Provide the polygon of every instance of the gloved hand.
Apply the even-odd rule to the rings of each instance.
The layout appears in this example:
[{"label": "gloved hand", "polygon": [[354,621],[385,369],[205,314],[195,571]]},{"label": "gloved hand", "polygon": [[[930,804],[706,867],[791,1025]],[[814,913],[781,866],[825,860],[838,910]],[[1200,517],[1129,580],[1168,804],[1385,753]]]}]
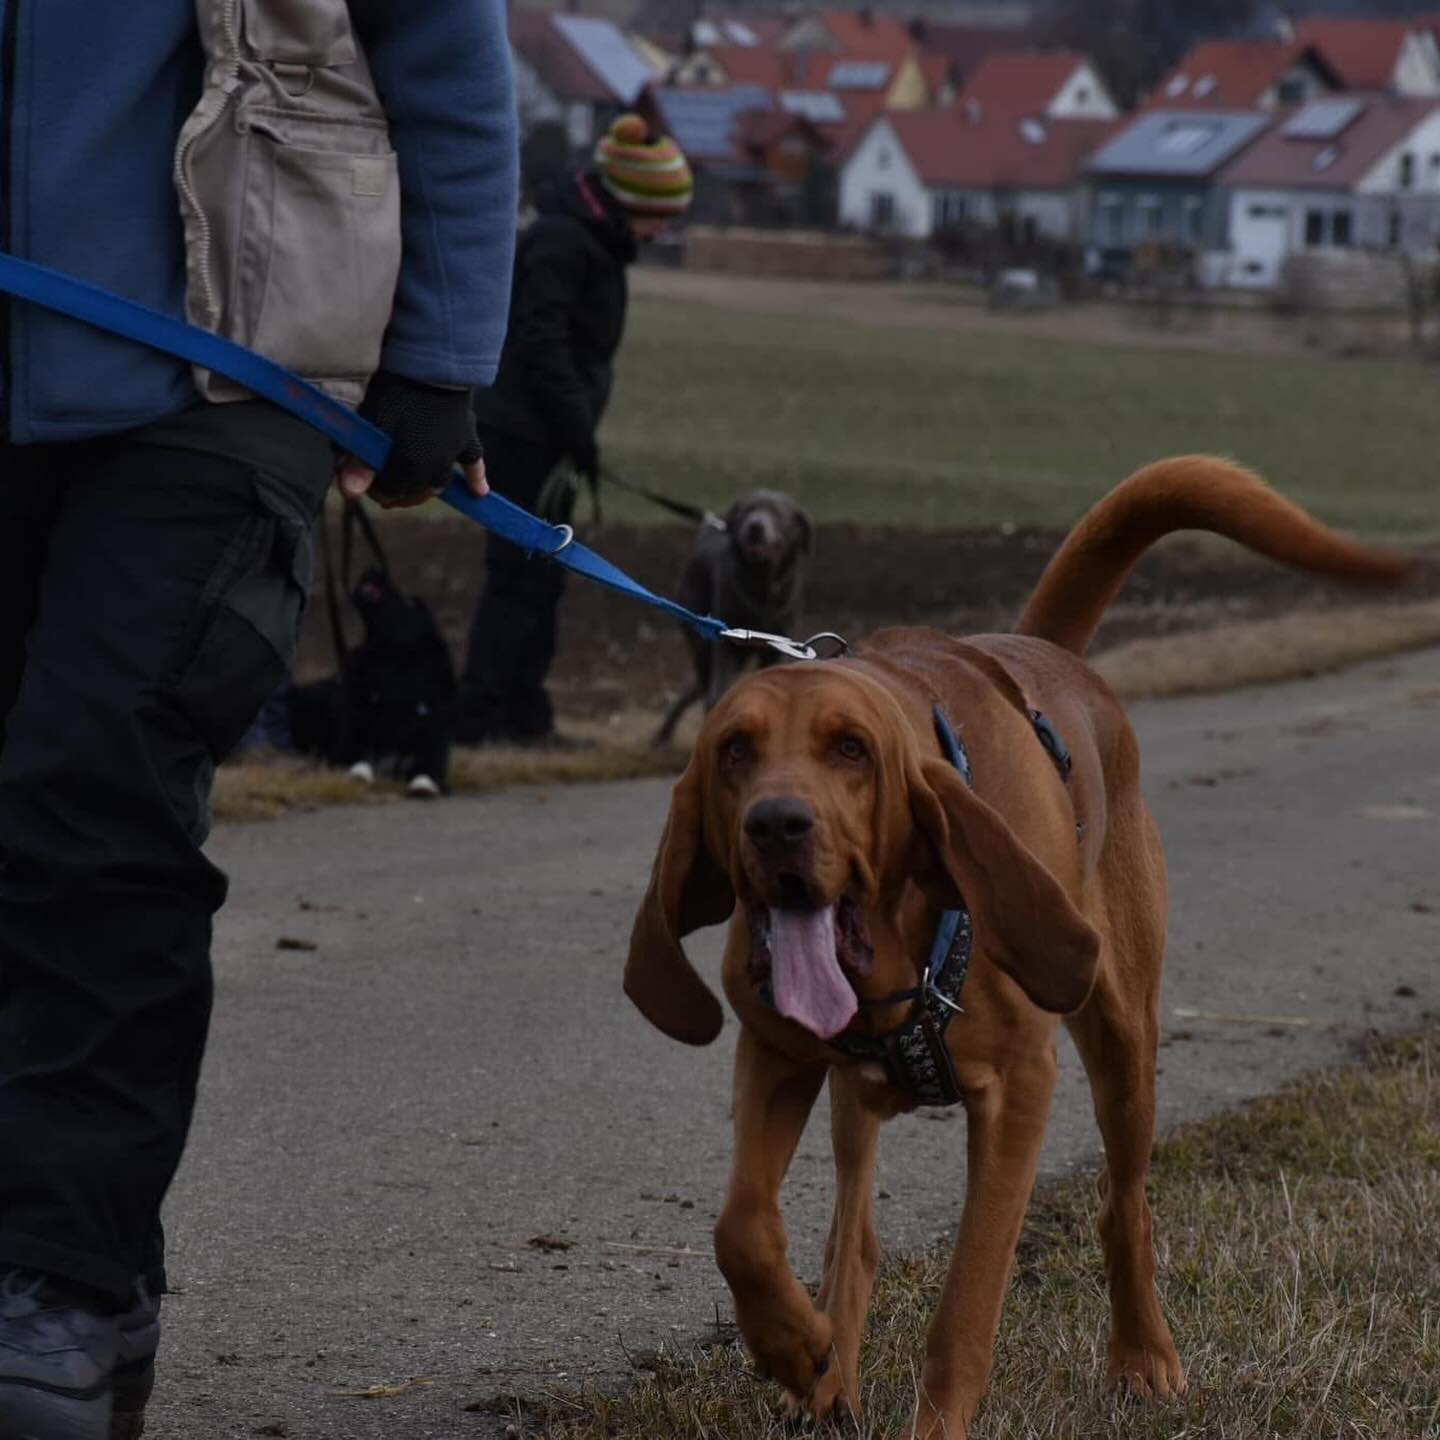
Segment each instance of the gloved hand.
[{"label": "gloved hand", "polygon": [[392,449],[386,467],[378,474],[352,456],[343,457],[339,470],[340,488],[351,499],[369,492],[385,508],[412,506],[433,498],[449,481],[452,467],[457,461],[464,467],[471,492],[479,496],[488,492],[483,463],[483,451],[476,432],[471,390],[430,385],[382,370],[373,375],[358,411],[392,437]]}]

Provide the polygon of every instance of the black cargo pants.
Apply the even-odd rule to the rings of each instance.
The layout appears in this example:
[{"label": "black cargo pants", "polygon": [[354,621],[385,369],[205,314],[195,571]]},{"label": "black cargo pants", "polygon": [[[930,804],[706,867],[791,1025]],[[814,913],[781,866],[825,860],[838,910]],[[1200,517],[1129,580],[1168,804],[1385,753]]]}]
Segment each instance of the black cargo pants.
[{"label": "black cargo pants", "polygon": [[91,443],[0,449],[0,1264],[68,1277],[124,1303],[139,1276],[163,1288],[159,1211],[187,1137],[211,1006],[210,919],[225,897],[226,879],[202,854],[214,767],[235,745],[290,663],[310,576],[312,522],[330,476],[325,447],[310,447],[306,464],[263,468],[232,455],[141,442],[133,436]]},{"label": "black cargo pants", "polygon": [[[494,536],[487,537],[484,579],[469,629],[456,733],[462,744],[539,740],[554,732],[554,713],[544,682],[557,650],[558,609],[568,575],[563,567],[532,555]],[[564,454],[550,445],[480,425],[490,483],[498,493],[531,510]],[[555,523],[568,523],[571,511],[567,505],[544,516]]]}]

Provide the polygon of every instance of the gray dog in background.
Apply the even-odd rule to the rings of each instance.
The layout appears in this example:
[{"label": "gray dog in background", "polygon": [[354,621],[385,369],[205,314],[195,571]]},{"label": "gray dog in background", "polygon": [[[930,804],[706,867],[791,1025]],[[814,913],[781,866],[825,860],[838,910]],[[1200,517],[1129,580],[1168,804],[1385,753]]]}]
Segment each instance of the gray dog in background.
[{"label": "gray dog in background", "polygon": [[[738,499],[723,518],[723,526],[708,522],[699,532],[679,585],[678,601],[696,613],[714,615],[733,627],[791,636],[799,620],[805,566],[814,549],[813,525],[808,515],[788,494],[758,489]],[[657,747],[668,743],[682,714],[702,698],[708,711],[751,664],[770,665],[783,659],[773,652],[743,650],[727,643],[706,641],[687,628],[685,632],[694,664],[694,681],[672,704],[654,738]]]}]

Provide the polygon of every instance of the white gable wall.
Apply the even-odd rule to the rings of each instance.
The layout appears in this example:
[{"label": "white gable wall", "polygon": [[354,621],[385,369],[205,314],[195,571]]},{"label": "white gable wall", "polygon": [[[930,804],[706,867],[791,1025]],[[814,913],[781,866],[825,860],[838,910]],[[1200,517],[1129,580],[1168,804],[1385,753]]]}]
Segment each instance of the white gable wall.
[{"label": "white gable wall", "polygon": [[1084,119],[1107,120],[1118,117],[1119,111],[1102,78],[1091,64],[1085,62],[1079,65],[1048,105],[1046,113],[1051,119]]},{"label": "white gable wall", "polygon": [[889,195],[893,219],[888,232],[914,238],[926,238],[932,229],[932,203],[890,124],[882,119],[872,126],[843,167],[840,178],[839,212],[841,223],[865,230],[874,229],[875,195]]},{"label": "white gable wall", "polygon": [[[1399,144],[1390,151],[1362,177],[1355,189],[1365,195],[1416,193],[1434,194],[1440,191],[1440,106],[1429,115]],[[1405,155],[1412,156],[1410,170],[1413,182],[1407,187],[1402,184],[1405,168]]]},{"label": "white gable wall", "polygon": [[1440,49],[1430,31],[1415,31],[1408,35],[1402,47],[1391,83],[1395,93],[1404,96],[1422,97],[1440,95]]},{"label": "white gable wall", "polygon": [[557,122],[563,124],[569,145],[576,150],[590,146],[596,138],[594,107],[587,102],[565,102],[558,98],[524,57],[512,50],[518,116],[523,137],[540,125]]}]

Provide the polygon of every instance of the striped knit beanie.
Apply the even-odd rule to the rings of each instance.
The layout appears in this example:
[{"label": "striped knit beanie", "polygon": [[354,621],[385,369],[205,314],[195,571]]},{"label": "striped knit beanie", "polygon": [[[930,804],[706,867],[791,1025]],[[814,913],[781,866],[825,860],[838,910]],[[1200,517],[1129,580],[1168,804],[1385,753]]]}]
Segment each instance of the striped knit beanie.
[{"label": "striped knit beanie", "polygon": [[668,135],[652,139],[646,122],[640,115],[628,114],[618,117],[597,144],[594,157],[602,186],[631,214],[664,218],[683,214],[691,204],[694,182],[688,163],[677,144]]}]

